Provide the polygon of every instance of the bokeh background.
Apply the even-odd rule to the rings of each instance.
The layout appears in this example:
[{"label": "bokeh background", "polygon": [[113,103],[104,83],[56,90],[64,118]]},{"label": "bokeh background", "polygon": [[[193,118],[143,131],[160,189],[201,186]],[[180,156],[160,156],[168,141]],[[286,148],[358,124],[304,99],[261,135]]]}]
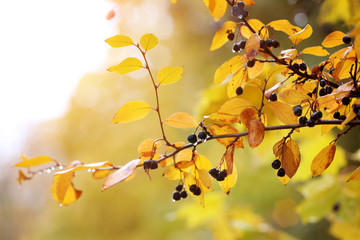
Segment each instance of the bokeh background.
[{"label": "bokeh background", "polygon": [[[164,118],[178,111],[190,112],[200,120],[203,115],[215,110],[226,98],[226,85],[212,86],[213,75],[217,67],[233,55],[230,43],[221,49],[213,52],[209,51],[213,35],[223,21],[230,18],[229,11],[221,22],[214,22],[203,1],[180,0],[175,5],[169,0],[95,1],[43,0],[23,1],[0,2],[0,25],[4,35],[0,40],[1,79],[0,104],[2,111],[0,124],[0,239],[171,239],[336,239],[338,232],[330,227],[337,218],[351,221],[351,228],[356,234],[358,211],[358,195],[349,200],[338,176],[339,171],[350,158],[352,165],[357,165],[359,143],[355,140],[359,131],[344,138],[337,152],[336,162],[324,177],[312,180],[312,185],[306,182],[310,177],[309,164],[316,153],[331,140],[335,133],[321,137],[320,132],[304,131],[303,137],[298,136],[303,162],[294,181],[284,188],[269,165],[273,159],[271,146],[287,132],[272,133],[257,151],[243,150],[235,153],[239,174],[238,182],[228,197],[218,187],[206,197],[205,208],[201,207],[197,199],[188,199],[172,203],[172,192],[177,183],[163,179],[161,170],[153,172],[151,181],[140,171],[132,181],[119,184],[104,192],[100,192],[102,181],[92,179],[88,172],[78,172],[74,182],[77,189],[83,190],[83,194],[75,204],[65,207],[59,207],[50,194],[52,175],[45,173],[20,185],[16,181],[18,170],[10,167],[20,160],[20,152],[28,156],[48,155],[62,163],[78,160],[87,163],[109,160],[118,166],[138,157],[136,148],[145,138],[156,138],[161,135],[155,114],[151,114],[142,120],[122,125],[110,125],[115,112],[126,102],[139,99],[154,104],[153,88],[144,70],[125,75],[106,72],[107,68],[130,56],[140,56],[134,47],[112,49],[103,40],[117,34],[128,35],[136,42],[144,33],[152,33],[159,38],[159,45],[149,53],[151,68],[155,72],[165,66],[184,66],[184,73],[180,82],[160,89],[161,110]],[[249,8],[251,18],[258,18],[264,23],[284,18],[299,26],[312,25],[315,30],[311,39],[304,42],[303,47],[320,44],[325,35],[334,30],[349,31],[349,27],[344,24],[351,16],[351,0],[347,1],[335,10],[336,1],[327,0],[330,10],[321,10],[321,0],[302,1],[290,0],[257,0],[255,6]],[[208,142],[197,149],[215,164],[219,161],[224,149],[214,142]],[[192,130],[166,129],[171,141],[183,141]],[[291,46],[286,36],[278,34],[282,48]],[[106,21],[106,14],[113,9],[115,18]],[[336,207],[341,203],[349,207],[339,213]],[[353,183],[350,194],[355,194],[360,187]],[[319,59],[308,58],[309,64],[315,64]],[[331,15],[328,20],[324,12]],[[312,211],[320,209],[316,214]]]}]

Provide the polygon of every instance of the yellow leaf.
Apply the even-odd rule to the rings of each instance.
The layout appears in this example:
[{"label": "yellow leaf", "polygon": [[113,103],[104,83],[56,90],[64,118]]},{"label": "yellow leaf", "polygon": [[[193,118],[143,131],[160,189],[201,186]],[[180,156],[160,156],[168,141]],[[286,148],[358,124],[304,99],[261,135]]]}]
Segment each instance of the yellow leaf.
[{"label": "yellow leaf", "polygon": [[[219,135],[230,134],[234,134],[239,132],[236,128],[230,125],[219,125],[213,124],[207,127],[207,128],[213,136],[214,135]],[[228,146],[233,143],[236,138],[234,137],[230,138],[217,138],[216,140],[221,144],[227,147]],[[239,138],[235,143],[235,147],[238,148],[244,148],[243,143],[241,138]]]},{"label": "yellow leaf", "polygon": [[80,196],[81,196],[82,192],[82,191],[75,189],[75,188],[72,182],[67,189],[67,190],[64,197],[63,201],[60,203],[59,201],[59,205],[60,204],[64,206],[67,206],[77,201]]},{"label": "yellow leaf", "polygon": [[[261,28],[260,36],[262,39],[266,39],[270,36],[269,35],[268,29],[263,27],[265,24],[260,21],[261,20],[255,19],[250,19],[248,22],[251,27],[253,28],[256,33],[258,33],[260,30]],[[240,30],[243,37],[248,38],[253,35],[253,32],[246,26],[242,26]]]},{"label": "yellow leaf", "polygon": [[165,123],[170,126],[178,128],[191,128],[196,127],[198,126],[198,122],[196,120],[191,114],[184,112],[179,112],[175,113],[166,119],[164,122]]},{"label": "yellow leaf", "polygon": [[112,37],[111,37],[105,40],[105,42],[109,44],[110,46],[115,48],[128,46],[133,44],[133,42],[131,38],[127,36],[123,35],[117,35]]},{"label": "yellow leaf", "polygon": [[348,179],[347,182],[350,181],[356,180],[360,180],[360,167],[358,167],[352,174]]},{"label": "yellow leaf", "polygon": [[143,118],[149,113],[151,109],[149,105],[146,102],[138,100],[137,100],[126,103],[122,106],[115,115],[111,123],[124,123],[133,121],[138,120]]},{"label": "yellow leaf", "polygon": [[258,76],[262,71],[264,67],[264,63],[257,61],[256,61],[254,66],[251,68],[247,68],[248,70],[248,75],[249,79],[252,79]]},{"label": "yellow leaf", "polygon": [[176,168],[173,164],[173,166],[171,166],[164,171],[163,176],[165,177],[169,180],[179,180],[181,177],[181,173],[180,169]]},{"label": "yellow leaf", "polygon": [[138,165],[140,161],[139,159],[136,159],[129,162],[123,166],[121,168],[110,175],[105,179],[102,187],[102,191],[103,191],[116,184],[123,181],[128,180],[133,177],[136,172],[137,165]]},{"label": "yellow leaf", "polygon": [[285,124],[296,124],[298,123],[297,118],[294,114],[292,108],[287,104],[282,102],[276,101],[272,102],[270,102],[265,106],[269,106],[275,114],[278,119]]},{"label": "yellow leaf", "polygon": [[156,144],[154,139],[146,139],[139,145],[137,150],[141,157],[143,157],[150,158],[150,157],[152,153],[156,153],[157,149],[161,147],[161,142],[159,141],[156,142]]},{"label": "yellow leaf", "polygon": [[342,44],[344,44],[343,39],[344,36],[346,36],[346,34],[340,31],[335,31],[327,35],[321,44],[323,46],[326,48],[330,48],[338,46]]},{"label": "yellow leaf", "polygon": [[153,49],[158,44],[158,40],[157,37],[150,33],[143,35],[140,39],[140,44],[143,49],[145,51]]},{"label": "yellow leaf", "polygon": [[181,151],[176,155],[175,160],[176,164],[177,162],[188,161],[192,161],[193,159],[194,156],[195,158],[195,153],[190,149],[185,149]]},{"label": "yellow leaf", "polygon": [[260,38],[258,34],[256,33],[252,35],[251,35],[249,39],[246,42],[245,49],[245,53],[248,60],[253,60],[258,55],[260,48]]},{"label": "yellow leaf", "polygon": [[183,71],[183,67],[165,67],[161,69],[158,74],[158,82],[163,85],[172,83],[177,82],[181,78]]},{"label": "yellow leaf", "polygon": [[226,177],[224,181],[222,181],[218,182],[223,191],[227,194],[229,194],[232,187],[235,186],[235,185],[237,181],[237,175],[238,177],[236,166],[233,162],[233,170],[232,174],[230,174]]},{"label": "yellow leaf", "polygon": [[242,68],[234,74],[228,85],[227,90],[227,94],[229,98],[231,98],[237,96],[236,91],[238,87],[240,87],[244,88],[244,86],[248,80],[248,68]]},{"label": "yellow leaf", "polygon": [[171,1],[174,5],[178,0],[171,0]]},{"label": "yellow leaf", "polygon": [[318,56],[325,56],[330,55],[328,51],[324,49],[320,46],[313,46],[315,47],[310,47],[303,49],[304,50],[300,53],[303,54],[308,54]]},{"label": "yellow leaf", "polygon": [[133,57],[129,57],[124,60],[119,64],[111,67],[107,69],[110,72],[115,72],[121,74],[126,74],[131,72],[136,71],[142,68],[143,67],[142,62],[138,59]]},{"label": "yellow leaf", "polygon": [[236,25],[236,23],[232,21],[226,21],[216,32],[211,44],[210,51],[213,51],[221,47],[229,40],[228,37],[229,32],[234,32]]},{"label": "yellow leaf", "polygon": [[311,99],[309,96],[297,90],[293,89],[284,89],[278,94],[278,98],[282,101],[291,104],[296,105]]},{"label": "yellow leaf", "polygon": [[246,127],[248,130],[250,127],[250,123],[251,121],[256,119],[258,114],[253,108],[246,108],[241,112],[240,117],[241,123],[243,123]]},{"label": "yellow leaf", "polygon": [[277,20],[273,21],[268,24],[267,25],[271,27],[275,30],[277,31],[281,31],[285,33],[290,36],[302,30],[298,27],[291,24],[288,20],[284,19],[280,19],[282,20]]},{"label": "yellow leaf", "polygon": [[54,161],[53,159],[48,156],[40,156],[33,158],[28,159],[25,155],[21,154],[22,161],[14,165],[13,167],[24,167],[24,168],[41,165],[44,164]]},{"label": "yellow leaf", "polygon": [[264,138],[265,134],[265,128],[263,123],[258,119],[255,119],[250,121],[248,135],[248,142],[250,147],[253,148],[254,148],[260,145]]},{"label": "yellow leaf", "polygon": [[222,0],[204,0],[204,2],[208,8],[211,14],[215,20],[216,21],[217,21],[225,14],[227,6],[227,2]]},{"label": "yellow leaf", "polygon": [[197,169],[197,171],[199,178],[200,182],[204,188],[204,189],[208,189],[212,188],[212,178],[208,171],[209,170],[203,169]]},{"label": "yellow leaf", "polygon": [[24,174],[22,170],[19,170],[19,175],[17,179],[17,181],[20,183],[18,184],[22,184],[22,181],[29,180],[32,178],[30,177],[28,177]]},{"label": "yellow leaf", "polygon": [[227,100],[220,108],[217,113],[225,114],[236,115],[240,115],[245,108],[252,107],[254,106],[248,101],[244,99],[240,98],[234,98]]},{"label": "yellow leaf", "polygon": [[218,122],[219,122],[227,124],[230,124],[239,122],[239,118],[237,116],[225,114],[217,113],[213,113],[207,118]]},{"label": "yellow leaf", "polygon": [[297,49],[289,49],[281,51],[281,55],[283,59],[287,59],[294,60],[297,56]]},{"label": "yellow leaf", "polygon": [[360,231],[359,226],[356,222],[344,221],[333,221],[331,225],[329,230],[331,234],[331,235],[340,240],[353,240],[359,238],[360,234]]},{"label": "yellow leaf", "polygon": [[316,156],[312,162],[311,167],[311,171],[313,176],[317,176],[319,175],[325,170],[329,167],[333,160],[335,154],[336,148],[336,147],[335,143],[331,143],[320,151]]},{"label": "yellow leaf", "polygon": [[294,34],[289,36],[290,40],[292,41],[294,45],[296,45],[301,42],[301,41],[306,39],[310,37],[311,36],[313,31],[311,26],[308,23],[302,30]]},{"label": "yellow leaf", "polygon": [[101,170],[95,169],[95,170],[92,175],[93,178],[96,179],[101,179],[107,177],[111,171],[112,170]]},{"label": "yellow leaf", "polygon": [[214,84],[219,84],[224,81],[227,75],[232,74],[238,71],[246,61],[246,58],[241,56],[237,55],[224,63],[218,68],[217,69],[214,76]]}]

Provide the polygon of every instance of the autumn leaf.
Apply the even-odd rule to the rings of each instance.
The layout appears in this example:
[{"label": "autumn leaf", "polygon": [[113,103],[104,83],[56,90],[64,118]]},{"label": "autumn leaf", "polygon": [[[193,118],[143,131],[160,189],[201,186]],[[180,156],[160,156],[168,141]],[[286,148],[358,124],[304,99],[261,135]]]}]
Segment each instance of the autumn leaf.
[{"label": "autumn leaf", "polygon": [[27,177],[22,170],[19,170],[18,175],[17,182],[18,180],[19,184],[22,184],[22,181],[29,180],[31,179],[31,177]]},{"label": "autumn leaf", "polygon": [[122,106],[115,115],[111,123],[124,123],[138,120],[143,118],[149,113],[151,109],[149,105],[146,102],[138,100],[137,100],[126,103]]},{"label": "autumn leaf", "polygon": [[218,68],[217,69],[214,76],[214,84],[219,84],[224,81],[227,75],[232,74],[238,71],[246,61],[246,58],[242,56],[237,55],[224,63]]},{"label": "autumn leaf", "polygon": [[155,48],[158,43],[158,39],[153,34],[149,33],[144,35],[140,38],[140,44],[143,49],[144,50],[146,51]]},{"label": "autumn leaf", "polygon": [[333,160],[335,154],[336,148],[336,147],[335,143],[331,143],[320,151],[316,156],[312,162],[311,167],[311,171],[314,177],[319,175],[325,170],[329,167]]},{"label": "autumn leaf", "polygon": [[310,37],[311,36],[313,31],[311,26],[308,23],[302,30],[294,34],[289,36],[289,39],[294,43],[292,44],[296,45],[301,42],[301,41],[306,39]]},{"label": "autumn leaf", "polygon": [[137,166],[138,165],[140,161],[139,159],[136,159],[129,162],[125,165],[121,167],[121,168],[110,175],[105,179],[102,187],[102,191],[103,191],[116,184],[120,182],[126,181],[131,179],[135,175]]},{"label": "autumn leaf", "polygon": [[230,98],[235,97],[237,96],[236,91],[238,87],[240,87],[244,88],[244,85],[247,83],[248,79],[248,68],[242,68],[234,74],[228,85],[227,92],[228,97]]},{"label": "autumn leaf", "polygon": [[292,178],[295,174],[300,164],[300,153],[299,148],[296,142],[291,138],[282,146],[284,146],[281,159],[282,167],[285,171],[286,175],[290,178]]},{"label": "autumn leaf", "polygon": [[161,147],[161,145],[162,145],[160,141],[157,141],[156,144],[154,139],[147,139],[140,143],[140,144],[138,147],[137,151],[140,156],[141,159],[145,158],[149,159],[153,153],[156,153],[157,149]]},{"label": "autumn leaf", "polygon": [[164,122],[165,123],[170,126],[178,128],[188,128],[197,127],[198,125],[197,121],[196,120],[191,114],[184,112],[179,112],[175,113],[166,119]]},{"label": "autumn leaf", "polygon": [[300,31],[301,31],[301,28],[298,27],[291,24],[288,20],[284,19],[280,19],[282,20],[277,20],[273,21],[268,24],[267,25],[271,27],[275,30],[277,31],[281,31],[285,33],[290,36],[291,35],[295,34]]},{"label": "autumn leaf", "polygon": [[226,21],[216,32],[211,44],[210,51],[213,51],[221,47],[227,42],[229,41],[228,36],[229,32],[234,32],[236,25],[236,23],[232,21]]},{"label": "autumn leaf", "polygon": [[112,37],[111,37],[105,40],[105,42],[109,44],[112,47],[116,48],[128,46],[133,44],[133,42],[131,38],[127,36],[123,35],[117,35]]},{"label": "autumn leaf", "polygon": [[[209,125],[207,128],[213,136],[214,135],[219,135],[230,134],[234,134],[239,132],[236,128],[230,125],[223,125],[211,124],[213,125]],[[236,137],[231,137],[233,138],[217,138],[216,140],[221,144],[227,147],[228,146],[234,142],[235,138]],[[235,143],[235,147],[238,148],[244,148],[243,143],[241,138],[239,138]]]},{"label": "autumn leaf", "polygon": [[264,138],[265,134],[265,128],[263,123],[258,119],[255,119],[250,121],[248,133],[248,142],[250,147],[253,148],[254,148],[260,145]]},{"label": "autumn leaf", "polygon": [[115,12],[113,9],[109,11],[106,16],[106,20],[110,20],[114,18],[115,16]]},{"label": "autumn leaf", "polygon": [[275,158],[280,158],[280,157],[282,154],[282,149],[285,141],[283,137],[281,140],[274,144],[273,149],[273,151]]},{"label": "autumn leaf", "polygon": [[24,168],[36,166],[44,164],[51,162],[55,161],[54,160],[48,156],[40,156],[28,159],[25,155],[21,154],[22,161],[12,166],[15,167],[22,167]]},{"label": "autumn leaf", "polygon": [[136,71],[142,68],[143,67],[142,62],[138,59],[133,57],[129,57],[124,60],[119,64],[111,67],[106,70],[110,72],[115,72],[121,74],[125,74]]},{"label": "autumn leaf", "polygon": [[[256,33],[258,33],[260,30],[261,29],[260,37],[263,39],[267,39],[269,37],[269,33],[267,28],[264,28],[264,25],[266,25],[259,20],[257,19],[250,19],[248,22],[249,24]],[[254,34],[247,26],[242,26],[240,29],[242,37],[249,38]]]},{"label": "autumn leaf", "polygon": [[297,57],[298,51],[297,53],[297,49],[289,49],[281,51],[281,55],[283,59],[286,59],[293,60]]},{"label": "autumn leaf", "polygon": [[97,170],[95,169],[106,167],[113,166],[111,162],[109,161],[102,161],[104,162],[99,162],[87,164],[85,164],[79,163],[75,165],[77,166],[72,167],[68,167],[64,170],[56,172],[55,175],[62,174],[66,174],[70,172],[74,172],[82,170]]},{"label": "autumn leaf", "polygon": [[245,54],[248,60],[250,61],[254,59],[258,55],[260,48],[260,38],[258,34],[256,33],[251,36],[250,37],[246,42],[245,49]]},{"label": "autumn leaf", "polygon": [[244,99],[240,98],[233,98],[228,100],[219,108],[218,113],[234,115],[240,115],[245,108],[252,107],[254,106],[248,101]]},{"label": "autumn leaf", "polygon": [[309,47],[302,50],[300,54],[308,54],[318,56],[325,56],[330,55],[328,51],[324,49],[320,46],[315,46],[313,47]]},{"label": "autumn leaf", "polygon": [[301,103],[306,100],[310,100],[311,98],[307,95],[299,91],[294,89],[289,88],[283,90],[277,95],[280,100],[287,103],[296,105],[297,104]]},{"label": "autumn leaf", "polygon": [[293,112],[292,108],[288,104],[278,101],[273,101],[275,102],[270,102],[265,106],[269,106],[279,120],[285,124],[296,124],[298,123],[297,118],[293,113]]},{"label": "autumn leaf", "polygon": [[347,182],[355,180],[360,180],[360,167],[358,167],[347,180]]},{"label": "autumn leaf", "polygon": [[213,113],[206,119],[211,119],[211,120],[226,124],[230,124],[239,122],[239,118],[237,116],[226,114],[217,113]]},{"label": "autumn leaf", "polygon": [[161,69],[158,74],[158,80],[159,84],[163,85],[172,83],[177,82],[181,78],[183,71],[183,67],[165,67]]},{"label": "autumn leaf", "polygon": [[327,35],[321,44],[323,46],[327,48],[332,48],[340,45],[343,44],[343,37],[347,35],[346,34],[340,31],[335,31]]},{"label": "autumn leaf", "polygon": [[251,121],[256,119],[258,114],[253,108],[246,108],[241,112],[240,117],[241,124],[242,122],[246,127],[248,130],[250,127],[250,123]]},{"label": "autumn leaf", "polygon": [[230,175],[233,173],[233,169],[234,153],[235,149],[234,145],[229,146],[231,147],[227,147],[225,152],[222,158],[224,160],[225,160],[227,168],[227,174]]},{"label": "autumn leaf", "polygon": [[229,194],[232,187],[234,187],[237,181],[237,177],[238,175],[236,167],[236,166],[233,162],[233,170],[232,174],[227,175],[227,176],[224,181],[222,181],[218,182],[223,191],[227,194]]},{"label": "autumn leaf", "polygon": [[225,14],[227,6],[227,2],[226,1],[218,0],[204,0],[204,2],[208,8],[210,12],[210,13],[215,20],[216,21],[220,20],[221,17]]},{"label": "autumn leaf", "polygon": [[176,168],[173,164],[173,166],[171,166],[164,171],[163,176],[167,178],[169,180],[177,180],[181,178],[181,173],[180,169]]}]

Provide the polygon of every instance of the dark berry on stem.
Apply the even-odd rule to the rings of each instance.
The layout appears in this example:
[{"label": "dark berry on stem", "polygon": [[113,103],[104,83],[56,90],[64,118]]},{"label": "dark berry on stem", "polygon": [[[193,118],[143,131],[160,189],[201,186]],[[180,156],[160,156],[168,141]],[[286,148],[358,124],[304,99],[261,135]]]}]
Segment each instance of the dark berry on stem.
[{"label": "dark berry on stem", "polygon": [[280,177],[284,177],[285,175],[285,170],[282,168],[280,168],[277,173],[277,176]]},{"label": "dark berry on stem", "polygon": [[239,52],[241,50],[240,45],[239,43],[235,43],[233,46],[233,51],[235,52]]},{"label": "dark berry on stem", "polygon": [[242,87],[239,87],[236,89],[236,93],[238,96],[242,94],[243,92],[243,91]]},{"label": "dark berry on stem", "polygon": [[226,176],[223,174],[221,173],[223,172],[219,172],[219,173],[216,179],[218,181],[224,181]]},{"label": "dark berry on stem", "polygon": [[315,122],[319,120],[322,116],[322,112],[320,111],[315,111],[315,112],[311,114],[310,119],[311,121]]},{"label": "dark berry on stem", "polygon": [[265,40],[261,39],[260,42],[260,48],[264,48],[265,46]]},{"label": "dark berry on stem", "polygon": [[314,127],[315,126],[315,122],[313,122],[313,121],[309,119],[308,121],[307,119],[306,125],[309,127]]},{"label": "dark berry on stem", "polygon": [[244,8],[245,6],[245,5],[243,1],[239,1],[238,3],[237,1],[237,6],[240,8]]},{"label": "dark berry on stem", "polygon": [[187,137],[188,142],[192,143],[196,143],[197,141],[197,136],[193,133],[191,134]]},{"label": "dark berry on stem", "polygon": [[273,42],[272,41],[271,39],[266,39],[265,42],[266,47],[271,47]]},{"label": "dark berry on stem", "polygon": [[183,185],[180,184],[176,186],[175,189],[179,192],[183,189]]},{"label": "dark berry on stem", "polygon": [[281,161],[278,159],[277,159],[273,161],[271,165],[273,169],[277,170],[278,169],[281,167]]},{"label": "dark berry on stem", "polygon": [[197,186],[193,193],[194,195],[199,196],[201,193],[201,189],[198,187]]},{"label": "dark berry on stem", "polygon": [[354,113],[358,113],[360,110],[360,105],[356,104],[355,105],[354,103],[353,108]]},{"label": "dark berry on stem", "polygon": [[333,115],[334,120],[335,119],[339,119],[340,117],[340,112],[336,111]]},{"label": "dark berry on stem", "polygon": [[350,98],[346,97],[345,96],[342,100],[342,104],[345,105],[349,105],[350,103]]},{"label": "dark berry on stem", "polygon": [[184,189],[184,191],[181,191],[180,194],[181,198],[185,199],[187,197],[187,193]]},{"label": "dark berry on stem", "polygon": [[319,96],[325,96],[327,94],[325,88],[321,88],[319,91]]},{"label": "dark berry on stem", "polygon": [[206,139],[207,135],[205,131],[200,131],[198,134],[198,138],[203,140]]},{"label": "dark berry on stem", "polygon": [[329,71],[330,74],[332,75],[332,74],[335,69],[334,67],[331,67]]},{"label": "dark berry on stem", "polygon": [[325,89],[327,94],[331,94],[333,90],[331,86],[326,86]]},{"label": "dark berry on stem", "polygon": [[342,121],[346,119],[346,116],[345,115],[341,115],[339,118],[339,120],[343,120]]},{"label": "dark berry on stem", "polygon": [[153,160],[151,160],[151,169],[153,170],[158,168],[158,162]]},{"label": "dark berry on stem", "polygon": [[304,71],[308,68],[307,67],[305,63],[300,63],[299,67],[300,69],[300,70]]},{"label": "dark berry on stem", "polygon": [[345,36],[343,37],[343,41],[345,44],[349,44],[351,41],[351,37],[349,36]]},{"label": "dark berry on stem", "polygon": [[216,178],[219,173],[219,170],[215,169],[217,168],[213,168],[209,170],[209,174],[214,178]]},{"label": "dark berry on stem", "polygon": [[224,175],[226,178],[227,174],[227,170],[225,169],[224,169],[221,171],[219,172]]},{"label": "dark berry on stem", "polygon": [[307,118],[304,116],[303,116],[299,118],[299,123],[300,125],[305,126],[307,121]]},{"label": "dark berry on stem", "polygon": [[189,188],[190,192],[192,192],[192,193],[197,189],[197,185],[195,184],[191,185]]},{"label": "dark berry on stem", "polygon": [[247,62],[247,66],[250,68],[252,68],[255,64],[255,60],[251,60]]},{"label": "dark berry on stem", "polygon": [[144,170],[147,170],[151,168],[152,164],[152,160],[146,160],[143,162],[143,166]]},{"label": "dark berry on stem", "polygon": [[176,191],[174,191],[173,194],[173,200],[176,201],[180,200],[181,199],[181,195],[180,192]]},{"label": "dark berry on stem", "polygon": [[272,40],[272,45],[274,48],[278,48],[280,45],[280,43],[276,40]]},{"label": "dark berry on stem", "polygon": [[295,116],[301,116],[302,114],[302,107],[299,105],[297,105],[293,107],[293,112]]},{"label": "dark berry on stem", "polygon": [[277,96],[275,92],[274,92],[269,96],[269,100],[272,101],[277,101]]},{"label": "dark berry on stem", "polygon": [[235,36],[235,34],[231,32],[232,33],[229,33],[227,37],[230,41],[234,40]]},{"label": "dark berry on stem", "polygon": [[325,79],[321,79],[319,83],[321,87],[326,87],[324,86],[328,83],[327,82]]},{"label": "dark berry on stem", "polygon": [[239,43],[240,48],[243,49],[244,49],[246,44],[246,40],[241,40]]},{"label": "dark berry on stem", "polygon": [[300,67],[298,63],[294,63],[293,66],[296,70],[299,70]]}]

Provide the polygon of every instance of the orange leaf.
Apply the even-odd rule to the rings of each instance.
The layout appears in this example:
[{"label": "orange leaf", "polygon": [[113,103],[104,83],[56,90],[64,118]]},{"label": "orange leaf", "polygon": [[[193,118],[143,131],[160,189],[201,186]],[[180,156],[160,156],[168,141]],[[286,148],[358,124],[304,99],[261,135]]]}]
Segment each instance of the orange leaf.
[{"label": "orange leaf", "polygon": [[139,159],[136,159],[129,162],[118,170],[113,173],[107,177],[104,181],[102,188],[102,192],[103,191],[116,184],[120,182],[122,182],[126,180],[130,180],[134,175],[136,172],[137,165],[138,165],[140,161]]},{"label": "orange leaf", "polygon": [[254,0],[243,0],[243,1],[246,6],[250,6],[255,4]]},{"label": "orange leaf", "polygon": [[228,100],[219,108],[218,113],[234,115],[240,115],[240,114],[244,109],[249,107],[253,107],[253,105],[248,101],[244,99],[240,98],[233,98]]},{"label": "orange leaf", "polygon": [[110,19],[114,18],[115,14],[115,12],[113,9],[111,10],[107,13],[106,18],[108,20],[112,20]]},{"label": "orange leaf", "polygon": [[111,37],[105,40],[105,42],[109,44],[112,47],[117,48],[122,47],[129,46],[133,44],[133,40],[129,37],[124,35],[117,35],[112,37]]},{"label": "orange leaf", "polygon": [[138,100],[137,100],[126,103],[122,106],[115,115],[111,123],[115,124],[118,123],[124,123],[138,120],[143,118],[149,113],[151,109],[149,105],[146,102]]},{"label": "orange leaf", "polygon": [[245,49],[245,53],[248,60],[253,60],[258,55],[260,48],[260,38],[258,34],[256,33],[251,36],[250,37],[246,42]]},{"label": "orange leaf", "polygon": [[348,179],[347,182],[350,181],[356,180],[360,180],[360,167],[358,167],[352,174]]},{"label": "orange leaf", "polygon": [[327,48],[330,48],[338,46],[342,44],[343,44],[343,37],[347,35],[346,34],[340,31],[335,31],[327,35],[321,44],[323,46]]},{"label": "orange leaf", "polygon": [[297,49],[289,49],[281,51],[281,55],[283,59],[288,59],[292,60],[296,58],[297,56]]},{"label": "orange leaf", "polygon": [[240,119],[241,121],[246,127],[248,130],[250,127],[250,123],[251,121],[256,119],[258,113],[252,108],[247,108],[243,110],[240,115]]},{"label": "orange leaf", "polygon": [[299,104],[306,100],[310,100],[311,98],[307,95],[297,90],[293,89],[284,89],[278,94],[278,98],[282,101],[291,104],[295,104],[293,105]]},{"label": "orange leaf", "polygon": [[248,69],[248,75],[249,79],[252,79],[258,76],[262,71],[264,67],[264,63],[257,61],[256,61],[254,66],[250,68],[246,68]]},{"label": "orange leaf", "polygon": [[275,156],[275,158],[280,158],[281,154],[282,154],[282,150],[284,143],[284,138],[281,139],[281,140],[274,144],[273,148],[273,152]]},{"label": "orange leaf", "polygon": [[296,142],[290,138],[283,146],[284,146],[282,156],[281,158],[282,168],[284,168],[286,175],[290,178],[292,178],[295,174],[299,166],[300,162],[300,153],[299,148]]},{"label": "orange leaf", "polygon": [[137,150],[142,159],[144,157],[148,159],[151,157],[152,153],[156,154],[157,149],[161,147],[161,142],[159,141],[157,141],[155,145],[155,139],[146,139],[139,145]]},{"label": "orange leaf", "polygon": [[211,51],[213,51],[221,47],[229,40],[228,37],[229,32],[234,32],[236,25],[236,23],[232,21],[226,21],[216,32],[211,45],[210,50]]},{"label": "orange leaf", "polygon": [[175,113],[166,119],[164,122],[165,123],[170,126],[178,128],[191,128],[196,127],[198,126],[198,122],[196,120],[191,114],[184,112],[179,112]]},{"label": "orange leaf", "polygon": [[140,44],[142,48],[146,51],[155,48],[158,43],[158,40],[156,36],[150,33],[143,35],[140,40]]},{"label": "orange leaf", "polygon": [[[234,134],[239,132],[236,128],[230,125],[221,125],[211,124],[213,125],[208,126],[207,130],[208,129],[212,135],[219,135],[230,134]],[[217,138],[216,140],[221,144],[227,147],[228,146],[233,143],[236,138],[234,137],[230,138]],[[237,148],[244,148],[243,143],[241,138],[240,138],[236,141],[235,146]]]},{"label": "orange leaf", "polygon": [[218,0],[204,0],[204,2],[208,8],[213,18],[217,21],[225,14],[227,6],[227,2],[226,1]]},{"label": "orange leaf", "polygon": [[263,123],[258,119],[253,119],[255,120],[250,121],[248,135],[248,142],[250,147],[253,148],[254,148],[260,145],[264,138],[265,134],[265,128]]},{"label": "orange leaf", "polygon": [[312,162],[311,167],[311,169],[313,176],[317,176],[319,175],[325,170],[329,167],[333,160],[335,154],[336,148],[336,147],[335,143],[331,143],[320,151],[316,156]]},{"label": "orange leaf", "polygon": [[133,57],[129,57],[124,60],[119,64],[111,67],[106,70],[110,72],[115,72],[121,74],[126,74],[131,72],[136,71],[142,68],[143,67],[142,62],[138,59]]},{"label": "orange leaf", "polygon": [[239,118],[237,116],[225,114],[217,113],[213,113],[207,118],[218,122],[219,122],[227,124],[230,124],[239,122]]},{"label": "orange leaf", "polygon": [[292,41],[294,45],[296,45],[301,42],[301,41],[306,39],[310,37],[311,36],[313,31],[311,26],[308,23],[302,30],[294,34],[289,36],[290,40]]},{"label": "orange leaf", "polygon": [[273,101],[275,102],[270,102],[265,106],[269,106],[275,114],[278,119],[285,124],[296,124],[298,123],[297,118],[294,114],[292,108],[288,104],[278,101]]},{"label": "orange leaf", "polygon": [[217,69],[214,76],[214,84],[219,84],[224,81],[227,76],[227,75],[232,74],[238,71],[246,61],[246,58],[241,56],[237,55],[224,63],[218,68]]},{"label": "orange leaf", "polygon": [[302,30],[298,27],[291,24],[288,20],[284,19],[280,19],[282,20],[277,20],[273,21],[268,24],[267,25],[271,27],[275,30],[277,31],[281,31],[287,34],[288,35],[292,35]]},{"label": "orange leaf", "polygon": [[25,155],[21,154],[22,161],[14,165],[13,167],[24,167],[24,168],[36,166],[48,163],[54,161],[53,159],[48,156],[40,156],[33,158],[28,159]]},{"label": "orange leaf", "polygon": [[18,184],[22,184],[22,181],[29,180],[32,178],[30,177],[28,177],[24,174],[22,170],[19,170],[19,175],[17,179],[17,181],[20,183]]},{"label": "orange leaf", "polygon": [[324,49],[320,46],[313,46],[315,47],[310,47],[303,49],[303,51],[299,54],[308,54],[318,56],[325,56],[330,55],[328,51]]},{"label": "orange leaf", "polygon": [[227,170],[227,174],[229,175],[232,174],[233,170],[234,153],[235,149],[234,145],[231,146],[226,148],[226,150],[222,158],[223,159],[226,161]]}]

